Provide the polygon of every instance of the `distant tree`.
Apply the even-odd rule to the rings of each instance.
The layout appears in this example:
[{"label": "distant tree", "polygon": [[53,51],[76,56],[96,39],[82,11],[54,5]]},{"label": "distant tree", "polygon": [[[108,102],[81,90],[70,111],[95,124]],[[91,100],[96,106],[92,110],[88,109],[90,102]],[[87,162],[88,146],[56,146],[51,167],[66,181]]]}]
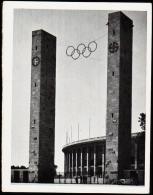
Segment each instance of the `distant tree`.
[{"label": "distant tree", "polygon": [[145,131],[146,125],[146,114],[144,113],[140,113],[140,115],[138,119],[140,119],[138,121],[140,124],[141,129]]},{"label": "distant tree", "polygon": [[19,167],[22,169],[26,169],[26,167],[22,165],[22,166]]},{"label": "distant tree", "polygon": [[16,166],[12,165],[11,168],[12,169],[28,169],[26,167],[22,165],[20,166]]},{"label": "distant tree", "polygon": [[12,164],[11,169],[19,169],[19,166],[15,166],[13,165]]}]

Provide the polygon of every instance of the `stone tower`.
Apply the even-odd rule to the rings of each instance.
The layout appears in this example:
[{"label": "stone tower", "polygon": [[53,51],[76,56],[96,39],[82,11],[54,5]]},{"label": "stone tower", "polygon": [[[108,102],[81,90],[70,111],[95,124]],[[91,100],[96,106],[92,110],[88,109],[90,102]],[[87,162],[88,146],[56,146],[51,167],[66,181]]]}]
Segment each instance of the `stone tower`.
[{"label": "stone tower", "polygon": [[131,135],[131,118],[132,96],[132,48],[133,26],[133,21],[121,12],[115,12],[109,14],[108,19],[108,57],[107,80],[107,110],[106,133],[106,154],[105,177],[105,183],[115,183],[119,179],[123,177],[123,171],[129,168],[130,164],[130,157]]},{"label": "stone tower", "polygon": [[32,54],[31,77],[31,99],[30,122],[30,137],[29,160],[29,182],[49,183],[53,183],[54,171],[54,147],[55,125],[55,92],[56,70],[56,37],[42,30],[37,30],[32,32]]}]

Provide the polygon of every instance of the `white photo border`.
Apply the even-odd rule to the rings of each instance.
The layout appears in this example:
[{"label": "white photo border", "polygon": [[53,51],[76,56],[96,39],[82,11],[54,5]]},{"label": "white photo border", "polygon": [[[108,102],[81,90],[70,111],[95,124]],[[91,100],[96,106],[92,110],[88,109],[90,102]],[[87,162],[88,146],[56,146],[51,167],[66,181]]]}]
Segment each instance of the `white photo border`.
[{"label": "white photo border", "polygon": [[[150,189],[150,143],[151,135],[150,131],[151,93],[151,44],[152,22],[152,10],[151,3],[79,3],[73,2],[69,3],[65,2],[19,2],[20,1],[10,2],[3,2],[3,24],[2,22],[3,29],[2,34],[3,38],[2,43],[2,70],[3,86],[2,109],[2,171],[2,191],[5,192],[62,192],[89,193],[127,193],[132,194],[137,193],[141,194],[145,193],[149,193]],[[11,173],[10,169],[11,165],[11,135],[12,115],[11,117],[12,109],[12,86],[13,46],[13,13],[14,9],[56,9],[61,10],[65,9],[70,10],[109,10],[142,11],[147,11],[147,46],[146,69],[146,124],[145,157],[145,186],[130,186],[108,185],[80,185],[66,184],[13,184],[11,182]]]}]

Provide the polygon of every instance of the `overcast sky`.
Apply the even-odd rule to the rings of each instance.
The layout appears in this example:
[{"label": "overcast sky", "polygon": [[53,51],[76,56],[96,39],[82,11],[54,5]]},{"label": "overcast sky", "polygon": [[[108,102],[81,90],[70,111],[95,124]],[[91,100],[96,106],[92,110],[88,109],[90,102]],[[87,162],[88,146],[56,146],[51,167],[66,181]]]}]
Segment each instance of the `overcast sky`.
[{"label": "overcast sky", "polygon": [[[89,118],[90,120],[90,137],[104,136],[106,132],[106,102],[107,80],[107,28],[108,13],[113,11],[93,11],[47,10],[33,10],[19,9],[14,11],[14,16],[13,65],[13,80],[12,85],[13,89],[12,104],[12,165],[23,165],[28,166],[29,158],[29,141],[30,119],[30,105],[31,59],[32,31],[42,29],[52,34],[57,37],[57,46],[56,81],[56,113],[55,136],[55,164],[58,165],[58,171],[63,171],[64,163],[64,157],[62,152],[62,148],[66,143],[66,131],[68,131],[71,142],[71,126],[72,128],[72,141],[78,140],[78,123],[80,128],[80,139],[89,138]],[[132,19],[134,24],[133,31],[133,64],[132,109],[132,132],[136,132],[140,130],[138,119],[140,112],[145,112],[145,96],[146,52],[146,29],[147,23],[146,12],[123,12]],[[66,47],[72,44],[75,48],[79,43],[87,44],[95,39],[97,43],[97,49],[88,59],[81,56],[77,61],[65,55]]]}]

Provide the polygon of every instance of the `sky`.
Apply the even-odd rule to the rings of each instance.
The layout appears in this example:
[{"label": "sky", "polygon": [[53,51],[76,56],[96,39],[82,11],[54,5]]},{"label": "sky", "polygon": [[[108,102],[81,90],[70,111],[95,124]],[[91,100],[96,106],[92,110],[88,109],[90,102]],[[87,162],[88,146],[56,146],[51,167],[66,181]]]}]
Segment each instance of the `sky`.
[{"label": "sky", "polygon": [[[107,26],[108,14],[113,11],[63,10],[51,10],[17,9],[14,11],[13,52],[13,67],[12,78],[13,76],[12,87],[13,91],[12,98],[12,140],[11,144],[12,148],[11,157],[12,165],[20,166],[23,165],[28,166],[29,160],[29,141],[30,119],[30,97],[31,75],[31,57],[32,35],[32,31],[42,29],[57,37],[56,69],[56,98],[55,131],[55,163],[58,167],[57,171],[64,171],[64,158],[62,148],[66,143],[66,132],[68,132],[69,142],[78,141],[78,123],[79,125],[79,140],[89,138],[89,120],[90,122],[90,137],[104,136],[106,132],[106,119],[107,65]],[[132,19],[134,24],[133,31],[133,45],[132,102],[132,132],[140,131],[140,127],[138,121],[138,117],[141,112],[145,112],[146,74],[146,29],[147,23],[146,12],[138,11],[123,11],[126,15]],[[75,48],[80,42],[86,45],[91,41],[96,41],[97,45],[96,51],[91,54],[89,58],[83,58],[81,55],[79,59],[75,60],[66,55],[66,48],[72,44]]]}]

